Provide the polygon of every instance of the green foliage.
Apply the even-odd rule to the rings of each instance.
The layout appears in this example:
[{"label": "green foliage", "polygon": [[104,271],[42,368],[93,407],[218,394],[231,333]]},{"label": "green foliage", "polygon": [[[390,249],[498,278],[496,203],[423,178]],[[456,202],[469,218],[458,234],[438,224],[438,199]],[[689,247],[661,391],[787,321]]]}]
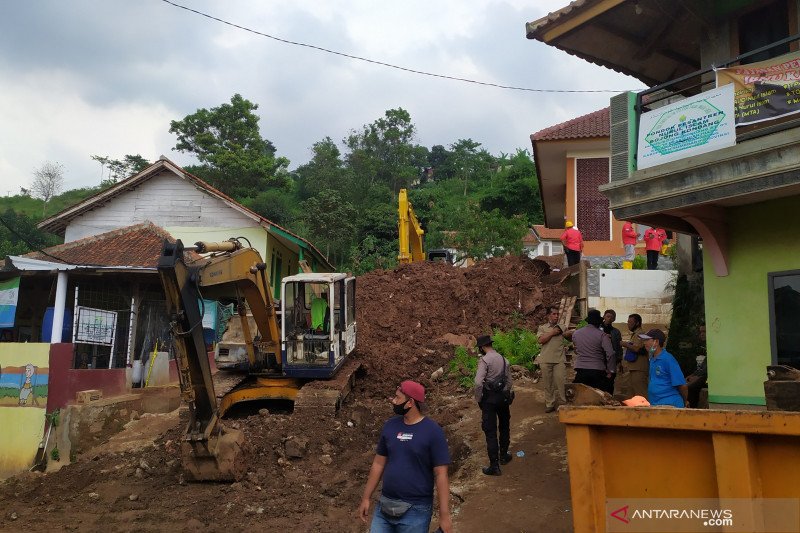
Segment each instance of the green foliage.
[{"label": "green foliage", "polygon": [[344,200],[338,191],[330,190],[323,190],[316,195],[302,202],[302,217],[310,231],[312,239],[320,243],[326,256],[335,264],[341,264],[345,258],[345,253],[349,248],[349,239],[354,232],[355,227],[356,211],[350,203]]},{"label": "green foliage", "polygon": [[[536,370],[537,366],[534,362],[535,357],[540,353],[540,347],[536,335],[532,332],[523,328],[515,328],[506,332],[495,330],[492,337],[494,349],[508,360],[511,365],[517,365],[525,367],[528,371],[532,372]],[[478,357],[470,354],[468,350],[462,346],[455,347],[454,355],[449,364],[449,374],[457,379],[460,386],[467,389],[472,388],[477,370]]]},{"label": "green foliage", "polygon": [[641,255],[636,255],[632,263],[632,269],[644,270],[647,268],[647,264],[646,257]]},{"label": "green foliage", "polygon": [[524,217],[505,218],[496,208],[490,212],[481,211],[477,203],[468,202],[452,214],[453,229],[451,234],[443,239],[444,246],[455,248],[464,256],[479,259],[508,253],[519,255],[522,250],[522,238],[529,231],[527,222]]},{"label": "green foliage", "polygon": [[58,447],[56,446],[58,445],[54,446],[50,453],[51,457],[52,460],[57,462],[60,461],[60,453]]},{"label": "green foliage", "polygon": [[295,197],[291,190],[285,189],[270,189],[259,193],[256,197],[240,199],[242,204],[260,215],[279,225],[286,227],[292,226],[293,221],[300,215],[300,210]]},{"label": "green foliage", "polygon": [[532,372],[537,368],[534,362],[535,357],[540,353],[540,346],[537,338],[534,332],[521,328],[515,328],[507,332],[495,330],[492,338],[493,342],[493,347],[501,354],[509,360],[510,364],[522,366]]},{"label": "green foliage", "polygon": [[462,388],[469,389],[473,387],[474,383],[474,378],[477,371],[477,366],[478,358],[470,354],[468,350],[462,346],[456,346],[454,355],[449,364],[449,370],[451,375],[456,376],[459,384]]},{"label": "green foliage", "polygon": [[704,351],[704,344],[699,337],[699,326],[704,323],[705,312],[704,301],[704,283],[702,274],[693,274],[691,278],[680,274],[675,281],[672,317],[669,326],[668,351],[675,356],[685,374],[693,372],[696,367],[696,356]]},{"label": "green foliage", "polygon": [[254,197],[267,188],[284,185],[288,179],[286,168],[289,163],[287,159],[275,156],[276,149],[271,142],[261,137],[258,123],[260,119],[255,113],[259,106],[235,93],[230,102],[211,109],[200,109],[178,121],[171,121],[169,132],[177,135],[178,141],[174,149],[194,154],[201,163],[195,170],[197,174],[222,191],[235,197]]},{"label": "green foliage", "polygon": [[133,155],[127,154],[120,160],[111,158],[107,156],[91,155],[91,159],[101,164],[101,184],[104,186],[110,186],[121,180],[125,179],[142,171],[150,164],[144,157],[138,154]]},{"label": "green foliage", "polygon": [[7,208],[0,217],[0,258],[4,258],[9,255],[20,255],[35,250],[58,244],[61,240],[53,235],[43,232],[36,227],[37,223],[35,219],[23,213],[19,213]]},{"label": "green foliage", "polygon": [[53,428],[58,427],[60,422],[60,409],[56,409],[53,411],[45,415],[46,419]]}]

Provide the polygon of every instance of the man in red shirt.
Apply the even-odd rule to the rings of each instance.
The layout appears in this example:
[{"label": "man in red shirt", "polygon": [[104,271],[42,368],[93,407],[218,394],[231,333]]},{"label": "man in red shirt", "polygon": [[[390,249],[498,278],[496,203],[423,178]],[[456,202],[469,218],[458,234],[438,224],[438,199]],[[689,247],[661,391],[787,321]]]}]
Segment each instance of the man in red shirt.
[{"label": "man in red shirt", "polygon": [[650,228],[645,231],[644,238],[646,246],[647,260],[647,266],[648,270],[656,270],[658,266],[659,255],[661,251],[662,245],[667,238],[665,230],[661,228]]},{"label": "man in red shirt", "polygon": [[560,238],[566,252],[568,266],[572,266],[580,262],[581,253],[583,250],[583,240],[581,232],[576,228],[574,226],[572,222],[568,220],[565,224],[565,229]]},{"label": "man in red shirt", "polygon": [[638,235],[632,223],[626,220],[622,228],[622,239],[625,253],[624,258],[625,261],[633,261],[635,257],[635,246],[638,239]]}]

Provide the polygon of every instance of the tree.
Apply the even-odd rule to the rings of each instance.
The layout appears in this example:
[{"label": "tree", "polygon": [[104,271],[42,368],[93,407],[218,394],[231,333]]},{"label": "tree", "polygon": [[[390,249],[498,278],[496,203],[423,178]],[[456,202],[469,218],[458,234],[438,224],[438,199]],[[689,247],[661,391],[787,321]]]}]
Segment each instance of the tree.
[{"label": "tree", "polygon": [[510,160],[502,161],[498,170],[492,174],[490,181],[481,191],[480,207],[485,211],[497,209],[506,217],[524,215],[528,220],[530,224],[538,224],[543,222],[544,218],[535,166],[527,151],[520,149]]},{"label": "tree", "polygon": [[528,231],[528,225],[525,217],[518,217],[506,218],[496,209],[489,212],[481,211],[479,206],[476,202],[468,201],[459,209],[452,214],[443,242],[444,246],[458,249],[463,256],[479,259],[508,253],[513,254],[520,254],[522,250],[522,238]]},{"label": "tree", "polygon": [[4,258],[10,255],[19,255],[50,246],[58,244],[59,240],[56,236],[42,232],[36,226],[36,221],[23,213],[17,212],[12,209],[6,209],[0,217],[0,258]]},{"label": "tree", "polygon": [[59,193],[63,187],[64,180],[63,175],[64,171],[63,166],[59,163],[45,162],[39,168],[34,171],[34,179],[31,185],[31,188],[35,196],[40,198],[44,201],[42,217],[45,215],[47,205],[51,198]]},{"label": "tree", "polygon": [[427,166],[428,154],[427,148],[414,144],[415,128],[407,111],[401,108],[386,110],[384,117],[362,127],[361,131],[353,130],[344,142],[350,151],[346,158],[346,162],[354,175],[361,179],[356,188],[363,190],[376,183],[386,184],[395,194],[402,188],[408,188],[419,178],[421,170]]},{"label": "tree", "polygon": [[275,156],[276,150],[273,144],[261,136],[258,123],[260,119],[255,113],[259,106],[235,93],[230,102],[211,109],[201,109],[179,121],[171,121],[169,132],[177,135],[178,141],[174,150],[193,153],[202,164],[191,169],[222,191],[234,197],[255,197],[260,192],[270,187],[281,186],[288,181],[287,167],[290,162],[285,158]]},{"label": "tree", "polygon": [[309,162],[297,168],[296,172],[299,197],[304,200],[313,196],[320,190],[337,190],[343,193],[349,190],[352,177],[341,158],[341,153],[339,149],[329,136],[314,144],[311,148],[313,155]]},{"label": "tree", "polygon": [[[101,185],[106,186],[112,185],[117,182],[140,172],[151,164],[142,156],[138,154],[134,155],[129,154],[124,156],[122,160],[112,159],[107,156],[92,155],[91,159],[100,163],[101,167]],[[108,172],[107,176],[103,179],[104,171],[107,166]]]},{"label": "tree", "polygon": [[341,264],[345,259],[350,246],[350,240],[355,230],[354,223],[356,216],[356,211],[350,203],[343,200],[338,191],[324,190],[302,203],[303,213],[302,217],[315,243],[324,248],[326,257],[336,264]]}]

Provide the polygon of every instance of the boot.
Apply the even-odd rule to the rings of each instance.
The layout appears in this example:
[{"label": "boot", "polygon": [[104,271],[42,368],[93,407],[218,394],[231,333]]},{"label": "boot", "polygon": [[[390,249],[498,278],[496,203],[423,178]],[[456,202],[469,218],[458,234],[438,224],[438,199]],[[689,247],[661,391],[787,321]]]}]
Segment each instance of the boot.
[{"label": "boot", "polygon": [[483,474],[493,476],[501,476],[501,471],[498,463],[493,462],[488,466],[482,468]]},{"label": "boot", "polygon": [[501,465],[505,465],[511,462],[513,458],[513,456],[509,453],[507,451],[503,452],[501,450],[499,458],[499,464]]}]

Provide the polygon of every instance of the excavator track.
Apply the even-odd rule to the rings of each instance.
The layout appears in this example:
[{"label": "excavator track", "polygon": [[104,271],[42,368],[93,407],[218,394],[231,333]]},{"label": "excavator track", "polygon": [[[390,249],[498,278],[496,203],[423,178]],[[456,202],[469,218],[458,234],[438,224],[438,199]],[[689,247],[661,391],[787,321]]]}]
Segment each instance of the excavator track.
[{"label": "excavator track", "polygon": [[293,415],[306,416],[314,416],[318,415],[334,417],[339,409],[354,387],[356,375],[362,365],[360,361],[349,358],[337,372],[334,378],[327,380],[318,380],[307,383],[298,391],[295,399]]}]

